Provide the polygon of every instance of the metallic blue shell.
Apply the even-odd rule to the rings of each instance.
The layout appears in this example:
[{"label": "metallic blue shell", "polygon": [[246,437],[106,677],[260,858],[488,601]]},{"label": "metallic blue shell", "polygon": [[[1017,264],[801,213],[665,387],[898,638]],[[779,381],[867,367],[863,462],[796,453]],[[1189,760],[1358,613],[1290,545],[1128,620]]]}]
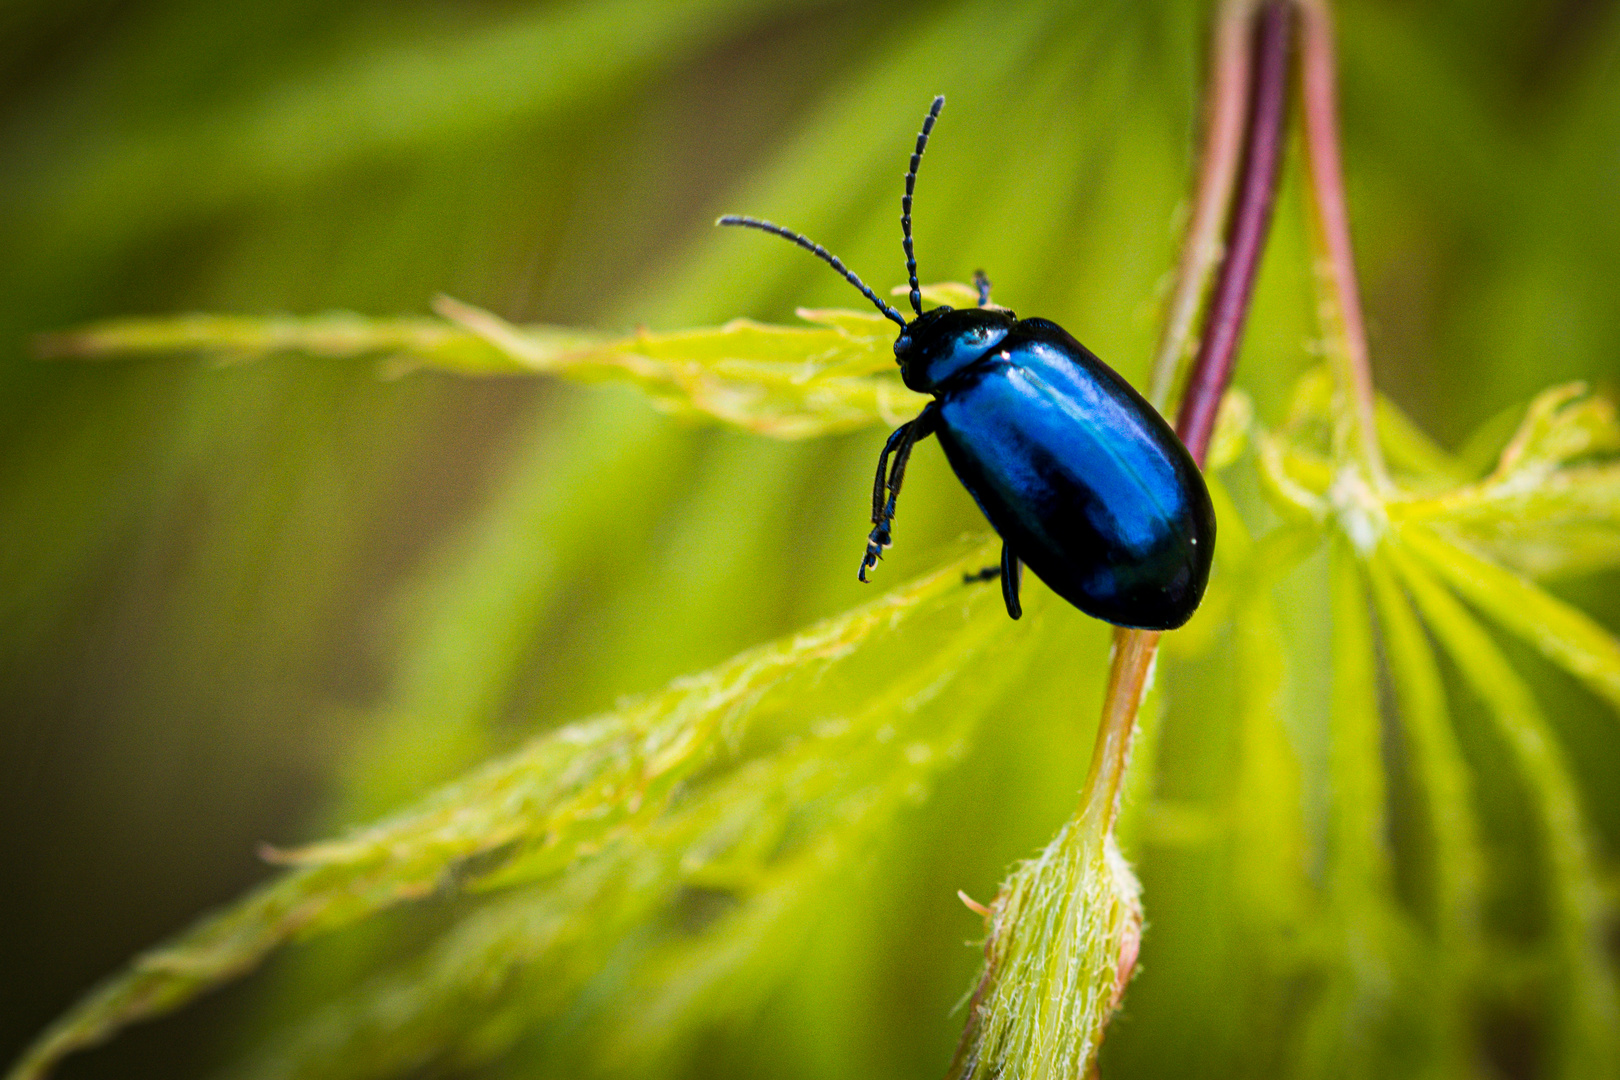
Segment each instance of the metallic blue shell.
[{"label": "metallic blue shell", "polygon": [[[1214,550],[1215,518],[1207,487],[1194,460],[1165,420],[1121,377],[1056,324],[1044,319],[1020,320],[971,363],[950,363],[947,377],[928,386],[939,404],[935,431],[954,470],[1002,539],[1048,586],[1084,612],[1121,626],[1163,630],[1181,626],[1194,613],[1205,591]],[[929,337],[951,338],[948,315]]]}]

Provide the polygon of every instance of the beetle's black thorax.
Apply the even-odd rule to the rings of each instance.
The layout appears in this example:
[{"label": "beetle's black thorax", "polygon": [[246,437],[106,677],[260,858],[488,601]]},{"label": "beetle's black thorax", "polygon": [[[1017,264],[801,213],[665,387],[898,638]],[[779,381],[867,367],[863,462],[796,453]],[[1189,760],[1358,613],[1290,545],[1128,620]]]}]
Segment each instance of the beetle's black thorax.
[{"label": "beetle's black thorax", "polygon": [[910,322],[896,340],[894,348],[906,386],[920,392],[931,392],[1000,343],[1018,321],[1012,312],[1001,309],[982,308],[956,309],[940,307],[926,312]]}]

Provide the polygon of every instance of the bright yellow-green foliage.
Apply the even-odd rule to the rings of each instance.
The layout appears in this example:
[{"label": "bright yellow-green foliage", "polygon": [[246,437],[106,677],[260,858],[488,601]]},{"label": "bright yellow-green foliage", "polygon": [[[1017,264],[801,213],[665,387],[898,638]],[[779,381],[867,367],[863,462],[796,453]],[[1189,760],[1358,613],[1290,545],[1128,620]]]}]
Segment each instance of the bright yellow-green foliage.
[{"label": "bright yellow-green foliage", "polygon": [[[1121,856],[1071,823],[1107,673],[1108,634],[1029,580],[1026,618],[1009,623],[994,587],[961,583],[996,550],[936,449],[920,446],[876,586],[853,582],[882,434],[917,406],[892,369],[890,327],[802,250],[711,225],[720,212],[756,213],[807,231],[884,292],[904,278],[895,220],[903,160],[930,94],[950,96],[917,187],[918,254],[925,278],[993,277],[997,303],[1056,320],[1141,386],[1189,183],[1207,12],[1200,3],[862,5],[584,0],[542,5],[21,3],[3,21],[0,363],[0,673],[5,807],[0,1022],[28,1070],[272,960],[217,1012],[200,1006],[67,1065],[119,1075],[937,1078],[974,1018],[961,1061],[986,1073],[1081,1076],[1101,1036],[1103,1077],[1616,1077],[1615,925],[1620,830],[1619,437],[1610,405],[1620,344],[1620,216],[1613,214],[1620,24],[1604,6],[1505,0],[1339,3],[1348,190],[1371,322],[1388,484],[1342,456],[1343,395],[1320,365],[1310,258],[1292,161],[1212,466],[1220,543],[1206,608],[1164,642],[1120,816]],[[969,1010],[988,931],[1005,980]],[[1140,902],[1142,958],[1110,1019]],[[991,906],[993,928],[957,900],[957,889]]]},{"label": "bright yellow-green foliage", "polygon": [[[435,1061],[478,1062],[508,1051],[540,1009],[559,1009],[626,946],[635,958],[608,989],[624,1018],[606,1053],[645,1069],[729,998],[761,986],[839,875],[907,803],[926,799],[935,773],[968,753],[982,718],[1062,632],[1062,620],[1005,621],[994,589],[963,585],[963,574],[995,557],[985,545],[879,600],[595,719],[562,727],[439,791],[408,811],[346,837],[275,855],[293,870],[113,980],[50,1033],[15,1075],[26,1080],[63,1053],[236,975],[291,938],[338,928],[390,906],[448,890],[500,890],[499,897],[467,914],[418,960],[332,1006],[251,1067],[248,1075],[398,1075]],[[1285,523],[1255,540],[1221,485],[1221,572],[1189,638],[1232,635],[1252,675],[1232,814],[1252,874],[1230,884],[1255,891],[1253,914],[1284,972],[1318,970],[1326,983],[1302,1022],[1303,1069],[1366,1045],[1369,1064],[1464,1071],[1504,944],[1487,940],[1480,924],[1483,853],[1430,634],[1486,709],[1523,784],[1540,848],[1549,923],[1528,959],[1545,985],[1558,1076],[1612,1074],[1620,1019],[1604,934],[1612,915],[1570,773],[1530,691],[1458,595],[1620,707],[1620,641],[1492,556],[1549,569],[1620,563],[1620,432],[1611,407],[1570,386],[1538,397],[1488,477],[1470,485],[1387,406],[1396,479],[1384,490],[1321,441],[1335,427],[1333,387],[1316,371],[1303,379],[1286,422],[1244,457],[1245,397],[1227,412],[1212,464],[1238,477],[1253,466]],[[1130,978],[1143,925],[1140,886],[1111,837],[1074,821],[1008,879],[988,918],[990,979],[974,999],[962,1075],[1082,1078]],[[584,345],[564,330],[515,328],[458,304],[440,307],[515,365],[569,377],[625,377],[676,411],[791,438],[884,419],[875,406],[892,374],[844,374],[875,341],[843,330],[873,321],[858,312],[819,312],[827,332],[731,325],[621,345]],[[1313,885],[1297,816],[1301,793],[1277,737],[1279,640],[1267,593],[1314,550],[1328,556],[1329,691],[1322,883]],[[334,321],[124,323],[75,335],[71,349],[99,355],[183,344],[203,353],[284,351],[317,341],[319,354],[386,355],[389,365],[470,367],[449,326],[377,324],[344,316],[342,348],[332,346]],[[1433,895],[1415,911],[1401,905],[1386,839],[1386,728],[1403,734],[1422,815],[1431,823]],[[1379,705],[1379,664],[1395,688],[1392,710]],[[504,370],[485,357],[472,370]]]},{"label": "bright yellow-green foliage", "polygon": [[[504,1010],[533,965],[563,961],[583,981],[618,938],[673,907],[709,932],[698,949],[677,939],[647,950],[638,1040],[656,1045],[702,1016],[735,968],[770,964],[770,939],[793,936],[826,882],[900,806],[926,798],[934,773],[960,759],[987,703],[1028,658],[1031,641],[1012,642],[993,589],[962,590],[961,575],[995,555],[982,546],[915,585],[774,645],[760,647],[607,716],[567,725],[437,793],[417,807],[349,837],[274,856],[297,869],[159,952],[143,957],[128,976],[108,985],[39,1049],[37,1063],[102,1036],[111,1026],[175,1004],[247,967],[290,938],[339,927],[389,906],[451,888],[524,889],[468,918],[407,973],[330,1016],[292,1049],[295,1073],[381,1075],[410,1069],[468,1043],[488,1042],[492,1016],[479,1016],[475,1032],[457,1030],[468,1008]],[[545,993],[566,1001],[568,988],[550,976]],[[996,678],[977,677],[978,664],[994,660]],[[521,1013],[506,1028],[506,1041],[522,1032]]]},{"label": "bright yellow-green foliage", "polygon": [[465,374],[557,374],[584,381],[615,379],[630,381],[670,413],[716,419],[754,433],[789,439],[829,434],[870,425],[875,414],[896,425],[917,412],[926,398],[905,388],[893,363],[891,324],[879,314],[853,311],[800,311],[818,329],[775,327],[740,319],[716,329],[665,333],[642,332],[622,338],[552,327],[515,327],[493,315],[445,297],[436,304],[447,324],[418,319],[371,323],[350,313],[266,322],[225,317],[193,316],[167,321],[117,321],[43,341],[48,355],[79,356],[197,353],[225,364],[290,353],[332,357],[379,357],[383,372],[396,377],[425,367]]}]

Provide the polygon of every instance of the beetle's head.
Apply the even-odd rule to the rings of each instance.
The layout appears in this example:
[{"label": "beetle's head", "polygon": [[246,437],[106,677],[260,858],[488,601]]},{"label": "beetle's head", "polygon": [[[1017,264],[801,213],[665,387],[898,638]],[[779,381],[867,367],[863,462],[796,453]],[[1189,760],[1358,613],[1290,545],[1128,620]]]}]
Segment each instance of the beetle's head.
[{"label": "beetle's head", "polygon": [[907,324],[894,343],[894,351],[906,386],[920,392],[931,392],[942,383],[999,344],[1017,320],[1013,312],[997,308],[978,308],[958,309],[942,306],[923,313]]},{"label": "beetle's head", "polygon": [[[908,322],[902,312],[880,298],[835,256],[808,237],[768,221],[728,214],[717,221],[721,225],[746,227],[774,234],[812,253],[838,272],[887,318],[901,328],[893,348],[906,385],[916,391],[929,392],[996,346],[1016,323],[1016,315],[1004,309],[983,307],[957,310],[944,306],[923,312],[911,224],[912,203],[918,167],[931,132],[944,104],[944,96],[936,96],[924,121],[911,157],[901,204],[902,241],[909,281],[909,302],[916,316]],[[988,295],[988,282],[980,282],[983,297]]]}]

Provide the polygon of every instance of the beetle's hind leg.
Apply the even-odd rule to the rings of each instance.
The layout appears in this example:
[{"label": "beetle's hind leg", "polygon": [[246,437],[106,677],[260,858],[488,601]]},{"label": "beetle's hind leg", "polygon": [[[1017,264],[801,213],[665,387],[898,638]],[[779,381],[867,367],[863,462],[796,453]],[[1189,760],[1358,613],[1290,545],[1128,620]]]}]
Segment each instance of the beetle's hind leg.
[{"label": "beetle's hind leg", "polygon": [[1004,541],[1002,549],[1001,563],[963,575],[963,584],[969,584],[1001,579],[1003,596],[1009,616],[1015,620],[1021,618],[1022,612],[1020,593],[1023,570],[1022,560],[1012,554],[1009,546]]},{"label": "beetle's hind leg", "polygon": [[1004,601],[1009,617],[1014,620],[1020,619],[1022,614],[1020,592],[1023,573],[1023,564],[1004,541],[1002,549],[1000,573]]},{"label": "beetle's hind leg", "polygon": [[[858,575],[860,581],[867,582],[866,573],[875,567],[884,549],[892,545],[891,525],[896,512],[897,500],[908,461],[915,443],[933,433],[935,427],[936,405],[932,402],[914,419],[892,432],[881,453],[874,482],[872,512],[873,525]],[[891,454],[894,462],[890,467]]]},{"label": "beetle's hind leg", "polygon": [[974,284],[978,293],[978,303],[980,307],[989,306],[992,284],[982,269],[974,271]]}]

